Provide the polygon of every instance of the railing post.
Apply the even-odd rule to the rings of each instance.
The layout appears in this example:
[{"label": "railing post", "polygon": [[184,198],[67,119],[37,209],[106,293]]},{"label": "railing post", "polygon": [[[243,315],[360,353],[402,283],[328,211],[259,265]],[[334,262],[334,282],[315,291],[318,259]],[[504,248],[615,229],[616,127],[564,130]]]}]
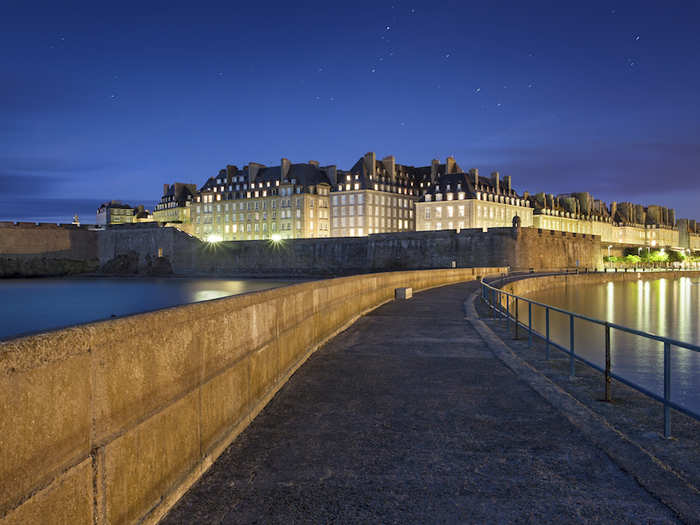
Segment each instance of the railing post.
[{"label": "railing post", "polygon": [[670,410],[669,403],[671,399],[671,361],[670,342],[664,342],[664,437],[669,438],[671,433]]},{"label": "railing post", "polygon": [[514,339],[518,340],[519,336],[519,304],[518,297],[514,295],[515,307],[515,326]]},{"label": "railing post", "polygon": [[506,293],[505,295],[506,303],[506,319],[509,323],[510,319],[510,295],[509,297]]},{"label": "railing post", "polygon": [[550,310],[547,305],[545,308],[545,322],[546,328],[545,326],[546,336],[546,360],[549,360],[550,356]]},{"label": "railing post", "polygon": [[532,332],[532,303],[528,301],[528,342],[530,347],[532,347],[533,343]]},{"label": "railing post", "polygon": [[609,323],[606,322],[605,325],[605,401],[610,403],[611,399],[611,393],[610,391],[612,378],[611,377],[611,333]]},{"label": "railing post", "polygon": [[575,360],[574,331],[574,318],[573,314],[570,314],[570,377],[575,377]]}]

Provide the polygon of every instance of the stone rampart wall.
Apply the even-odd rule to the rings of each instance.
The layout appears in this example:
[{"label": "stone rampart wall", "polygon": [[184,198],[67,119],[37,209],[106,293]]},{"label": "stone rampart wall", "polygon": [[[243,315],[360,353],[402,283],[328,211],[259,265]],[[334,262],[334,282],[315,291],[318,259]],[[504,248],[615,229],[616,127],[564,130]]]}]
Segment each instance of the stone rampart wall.
[{"label": "stone rampart wall", "polygon": [[473,279],[477,276],[502,272],[502,268],[389,272],[312,282],[93,323],[0,343],[0,524],[56,523],[87,524],[155,523],[248,424],[290,376],[316,348],[363,313],[393,298],[394,288],[408,286],[418,290]]},{"label": "stone rampart wall", "polygon": [[97,232],[84,227],[71,225],[0,222],[0,277],[16,277],[62,275],[94,271],[98,268]]},{"label": "stone rampart wall", "polygon": [[302,275],[342,275],[373,272],[439,268],[460,267],[491,266],[509,266],[515,269],[522,268],[553,269],[579,267],[595,268],[602,266],[599,237],[594,236],[529,228],[493,228],[485,232],[480,229],[383,234],[352,238],[300,239],[273,243],[269,241],[242,241],[208,244],[173,228],[160,228],[147,225],[134,225],[110,229],[100,234],[99,243],[100,260],[102,264],[129,251],[139,253],[143,267],[146,257],[156,257],[159,247],[170,261],[175,274]]}]

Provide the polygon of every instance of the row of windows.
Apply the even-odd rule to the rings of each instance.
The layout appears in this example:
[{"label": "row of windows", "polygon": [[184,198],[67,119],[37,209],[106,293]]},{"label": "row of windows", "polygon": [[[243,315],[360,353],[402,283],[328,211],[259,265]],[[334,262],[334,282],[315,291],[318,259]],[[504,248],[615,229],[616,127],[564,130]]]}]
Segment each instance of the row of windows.
[{"label": "row of windows", "polygon": [[[426,206],[424,212],[424,220],[431,220],[431,212],[434,216],[434,218],[439,219],[443,217],[443,208],[439,206],[433,207]],[[451,217],[455,216],[455,206],[445,206],[445,214],[447,217]],[[461,205],[456,207],[457,208],[456,212],[459,217],[465,217],[465,205]]]},{"label": "row of windows", "polygon": [[[302,197],[295,199],[282,199],[260,200],[241,202],[209,204],[195,205],[194,210],[195,213],[211,213],[215,210],[218,212],[224,212],[240,210],[263,210],[267,209],[269,201],[271,209],[280,208],[286,208],[294,206],[302,209],[304,200]],[[309,208],[327,208],[327,202],[322,199],[308,199],[309,204]]]},{"label": "row of windows", "polygon": [[[387,228],[397,230],[407,230],[412,229],[412,226],[408,220],[398,219],[392,219],[369,217],[367,220],[367,226],[380,228]],[[357,226],[361,227],[365,225],[364,217],[342,217],[338,218],[332,218],[332,224],[333,228],[338,228],[353,227]]]},{"label": "row of windows", "polygon": [[[367,195],[367,202],[371,204],[395,206],[406,208],[411,207],[412,201],[411,199],[396,197],[389,195],[380,195],[369,193]],[[333,206],[349,204],[362,204],[364,201],[364,193],[352,194],[333,195],[331,198]]]},{"label": "row of windows", "polygon": [[465,224],[464,221],[455,222],[449,221],[445,223],[439,222],[434,223],[434,227],[433,228],[430,222],[424,223],[424,230],[442,230],[444,225],[444,228],[449,230],[456,229],[463,229]]},{"label": "row of windows", "polygon": [[[267,220],[269,216],[267,212],[257,212],[253,213],[242,213],[227,215],[217,215],[211,216],[207,215],[195,217],[194,222],[196,224],[205,223],[203,224],[237,222],[252,221]],[[302,218],[301,210],[297,209],[293,215],[292,209],[283,209],[279,211],[279,218],[283,219],[287,218],[290,219],[294,216],[298,219]],[[313,220],[316,216],[319,219],[328,219],[328,210],[322,209],[315,214],[313,209],[307,211],[306,217]],[[269,215],[272,220],[277,219],[278,214],[273,209]]]}]

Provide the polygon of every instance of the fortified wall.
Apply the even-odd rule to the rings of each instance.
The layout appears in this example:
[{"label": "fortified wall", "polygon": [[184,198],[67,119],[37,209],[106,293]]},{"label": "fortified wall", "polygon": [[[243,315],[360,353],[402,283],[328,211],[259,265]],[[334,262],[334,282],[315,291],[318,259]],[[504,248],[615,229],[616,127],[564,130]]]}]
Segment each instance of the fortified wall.
[{"label": "fortified wall", "polygon": [[282,275],[341,275],[388,271],[440,268],[490,266],[508,266],[514,269],[596,268],[602,265],[599,236],[528,228],[494,228],[487,231],[472,229],[380,234],[354,238],[296,239],[277,242],[265,241],[245,241],[206,243],[174,228],[164,228],[146,224],[122,226],[99,233],[99,256],[101,264],[138,254],[141,270],[159,255],[167,259],[175,274]]},{"label": "fortified wall", "polygon": [[67,224],[0,222],[0,277],[27,276],[53,276],[82,273],[96,270],[98,266],[97,239],[97,232],[90,230],[86,227]]}]

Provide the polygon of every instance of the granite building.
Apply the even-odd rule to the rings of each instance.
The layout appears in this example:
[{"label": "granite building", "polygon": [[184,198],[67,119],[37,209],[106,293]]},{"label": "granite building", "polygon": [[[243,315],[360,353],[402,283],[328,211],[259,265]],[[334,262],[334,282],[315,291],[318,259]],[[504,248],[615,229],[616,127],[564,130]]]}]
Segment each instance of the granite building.
[{"label": "granite building", "polygon": [[135,222],[135,211],[133,207],[116,200],[112,200],[101,205],[98,209],[96,215],[96,224],[99,225],[126,224]]},{"label": "granite building", "polygon": [[163,189],[163,194],[153,213],[153,220],[157,222],[174,223],[185,225],[190,224],[190,212],[192,203],[197,192],[196,185],[177,182],[171,185],[164,184]]},{"label": "granite building", "polygon": [[360,236],[376,233],[415,231],[415,202],[418,198],[420,181],[430,173],[424,169],[397,164],[393,156],[388,156],[378,162],[374,152],[369,152],[356,162],[349,171],[337,171],[331,193],[331,235],[335,237]]},{"label": "granite building", "polygon": [[316,161],[293,165],[287,158],[282,158],[279,166],[269,167],[256,163],[250,163],[241,170],[231,165],[220,171],[218,175],[207,180],[195,197],[191,210],[191,218],[195,235],[208,241],[231,240],[250,240],[330,237],[329,219],[330,215],[329,195],[331,186],[329,175],[336,168],[332,167],[321,168]]},{"label": "granite building", "polygon": [[[164,186],[164,192],[154,214],[155,221],[172,223],[196,236],[209,241],[363,236],[380,233],[453,229],[509,227],[516,223],[524,227],[600,236],[602,242],[611,247],[638,247],[700,250],[700,226],[694,221],[676,218],[673,210],[660,206],[646,206],[625,202],[607,204],[585,192],[561,194],[518,194],[512,186],[511,177],[494,172],[484,178],[476,168],[465,172],[451,156],[443,163],[435,159],[428,166],[416,167],[398,163],[392,155],[378,161],[374,152],[368,152],[347,171],[337,169],[335,165],[321,167],[317,161],[294,164],[284,157],[278,166],[269,167],[252,162],[240,169],[231,164],[210,179],[198,190],[194,184],[177,183]],[[97,219],[112,223],[129,222],[129,206],[120,211],[117,204],[106,203]]]},{"label": "granite building", "polygon": [[493,172],[489,178],[479,176],[478,169],[473,169],[466,173],[452,159],[448,158],[449,169],[446,173],[437,175],[424,189],[416,208],[417,219],[415,228],[419,231],[472,228],[511,227],[516,216],[521,226],[532,226],[533,212],[529,200],[517,194],[511,184],[511,177],[507,176],[501,180],[499,172]]}]

